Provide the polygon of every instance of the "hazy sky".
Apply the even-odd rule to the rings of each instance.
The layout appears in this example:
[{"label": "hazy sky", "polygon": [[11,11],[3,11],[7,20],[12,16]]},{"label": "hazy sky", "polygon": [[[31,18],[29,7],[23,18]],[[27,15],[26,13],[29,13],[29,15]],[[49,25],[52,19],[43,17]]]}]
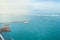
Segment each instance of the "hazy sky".
[{"label": "hazy sky", "polygon": [[25,14],[29,13],[28,2],[27,0],[0,0],[0,14]]},{"label": "hazy sky", "polygon": [[[19,15],[23,15],[35,13],[37,14],[38,13],[60,13],[60,0],[0,0],[0,19],[1,22],[6,21],[10,21],[9,17],[10,19],[10,17],[13,18],[11,17],[16,18],[18,16],[19,17],[23,17]],[[7,15],[1,15],[2,14],[9,14]],[[10,14],[11,14],[11,15],[10,16]]]},{"label": "hazy sky", "polygon": [[[0,22],[6,22],[11,21],[16,19],[17,20],[23,18],[25,17],[20,15],[24,15],[30,13],[30,11],[28,5],[29,2],[26,0],[0,0]],[[11,14],[11,15],[10,16],[10,14]]]},{"label": "hazy sky", "polygon": [[32,11],[34,13],[60,13],[60,0],[32,0],[32,8],[33,6]]},{"label": "hazy sky", "polygon": [[60,13],[60,0],[0,0],[0,14],[23,14],[36,13]]}]

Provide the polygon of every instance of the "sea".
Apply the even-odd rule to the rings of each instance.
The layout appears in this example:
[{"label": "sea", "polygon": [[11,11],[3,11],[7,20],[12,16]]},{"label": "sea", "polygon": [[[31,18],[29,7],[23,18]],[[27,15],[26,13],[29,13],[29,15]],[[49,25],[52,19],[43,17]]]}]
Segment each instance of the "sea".
[{"label": "sea", "polygon": [[[11,32],[1,34],[4,36],[4,35],[9,38],[15,40],[60,40],[60,16],[35,16],[29,15],[31,16],[28,16],[24,18],[23,19],[30,19],[32,20],[28,22],[30,23],[19,22],[13,23],[15,22],[9,23],[9,25]],[[21,17],[17,18],[20,19],[22,19]],[[0,26],[2,25],[1,23]],[[17,19],[16,17],[15,19]],[[12,19],[13,19],[13,18],[12,17]]]}]

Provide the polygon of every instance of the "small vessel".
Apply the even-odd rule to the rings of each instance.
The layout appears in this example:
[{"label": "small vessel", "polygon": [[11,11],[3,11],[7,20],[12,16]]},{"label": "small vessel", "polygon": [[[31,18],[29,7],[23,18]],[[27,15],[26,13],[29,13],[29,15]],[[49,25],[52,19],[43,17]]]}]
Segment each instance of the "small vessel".
[{"label": "small vessel", "polygon": [[26,20],[24,20],[23,23],[27,24],[32,20],[30,19]]},{"label": "small vessel", "polygon": [[26,21],[25,23],[24,21],[25,24],[30,23]]}]

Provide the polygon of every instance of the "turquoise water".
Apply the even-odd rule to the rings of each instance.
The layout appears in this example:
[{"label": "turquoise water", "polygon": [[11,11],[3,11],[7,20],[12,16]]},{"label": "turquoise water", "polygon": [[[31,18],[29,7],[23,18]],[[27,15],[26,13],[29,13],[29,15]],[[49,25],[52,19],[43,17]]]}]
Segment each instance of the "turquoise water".
[{"label": "turquoise water", "polygon": [[[29,16],[29,18],[33,21],[31,21],[27,24],[21,23],[23,22],[14,23],[10,23],[10,26],[9,24],[11,31],[12,32],[8,33],[9,36],[15,40],[60,40],[60,16]],[[5,35],[6,35],[6,34],[5,33]]]}]

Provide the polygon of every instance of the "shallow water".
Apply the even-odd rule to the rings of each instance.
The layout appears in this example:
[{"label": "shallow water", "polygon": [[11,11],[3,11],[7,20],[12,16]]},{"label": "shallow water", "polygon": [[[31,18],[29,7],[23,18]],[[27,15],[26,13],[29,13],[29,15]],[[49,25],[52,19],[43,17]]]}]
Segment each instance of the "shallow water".
[{"label": "shallow water", "polygon": [[10,23],[10,26],[9,24],[11,31],[12,32],[8,33],[9,36],[15,40],[60,40],[60,16],[29,16],[29,19],[33,20],[31,21],[27,24],[21,23],[23,22],[14,23]]}]

